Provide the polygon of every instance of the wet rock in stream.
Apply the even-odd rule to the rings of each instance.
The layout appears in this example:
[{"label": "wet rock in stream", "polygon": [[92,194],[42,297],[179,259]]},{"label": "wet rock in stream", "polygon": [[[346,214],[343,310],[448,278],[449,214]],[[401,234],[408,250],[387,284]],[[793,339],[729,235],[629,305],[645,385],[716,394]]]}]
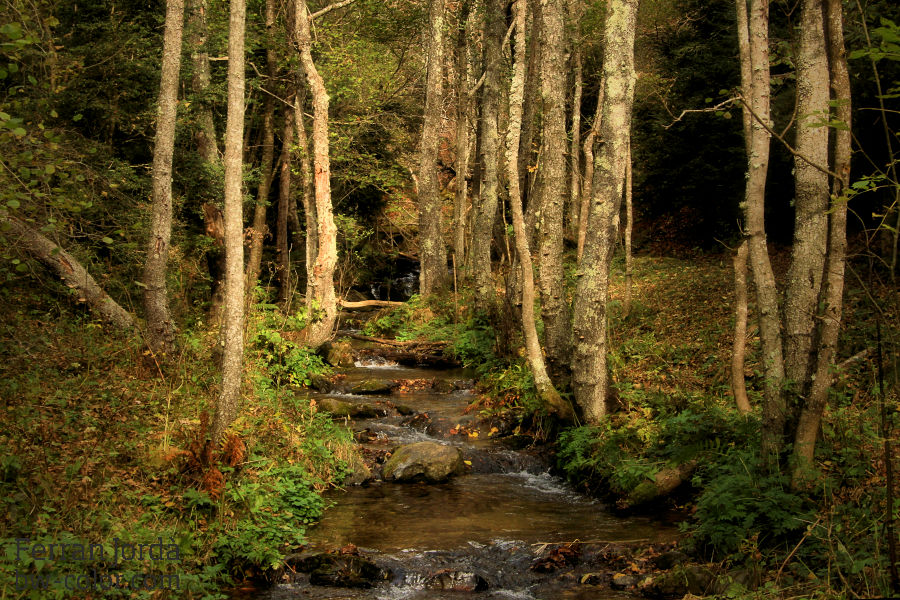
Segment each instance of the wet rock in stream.
[{"label": "wet rock in stream", "polygon": [[329,412],[334,418],[370,419],[385,416],[387,411],[383,408],[360,403],[354,403],[326,397],[318,399],[318,405],[320,409]]},{"label": "wet rock in stream", "polygon": [[473,572],[465,571],[443,570],[429,577],[424,584],[425,589],[462,592],[473,592],[484,591],[488,589],[488,583],[485,578],[478,574]]},{"label": "wet rock in stream", "polygon": [[369,588],[391,578],[391,571],[384,570],[368,559],[357,555],[348,555],[319,552],[311,552],[290,556],[285,561],[288,566],[302,573],[309,573],[309,582],[313,585],[333,587],[362,588]]},{"label": "wet rock in stream", "polygon": [[398,447],[383,468],[383,476],[385,480],[401,481],[423,481],[435,483],[445,481],[453,475],[460,473],[463,467],[461,452],[458,448],[433,442],[420,442]]},{"label": "wet rock in stream", "polygon": [[349,391],[354,394],[369,395],[390,394],[393,389],[397,386],[397,382],[390,380],[368,379],[354,383],[350,388]]}]

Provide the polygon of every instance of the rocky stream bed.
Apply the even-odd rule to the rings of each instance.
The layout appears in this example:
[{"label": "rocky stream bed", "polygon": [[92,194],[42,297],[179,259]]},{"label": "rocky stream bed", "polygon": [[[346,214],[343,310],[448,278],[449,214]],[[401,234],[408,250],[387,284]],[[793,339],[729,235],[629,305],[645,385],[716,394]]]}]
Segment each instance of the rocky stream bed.
[{"label": "rocky stream bed", "polygon": [[334,381],[321,380],[309,395],[321,409],[349,422],[368,464],[359,467],[344,488],[326,494],[330,507],[319,524],[309,532],[309,547],[288,557],[274,587],[236,592],[235,598],[395,599],[488,598],[553,599],[672,597],[715,591],[716,574],[702,567],[681,565],[687,558],[674,547],[678,528],[646,516],[617,516],[598,500],[581,495],[550,472],[550,463],[539,449],[526,447],[527,437],[511,435],[465,411],[474,397],[472,375],[458,369],[405,367],[375,355],[361,356],[357,350],[355,366],[342,368]]}]

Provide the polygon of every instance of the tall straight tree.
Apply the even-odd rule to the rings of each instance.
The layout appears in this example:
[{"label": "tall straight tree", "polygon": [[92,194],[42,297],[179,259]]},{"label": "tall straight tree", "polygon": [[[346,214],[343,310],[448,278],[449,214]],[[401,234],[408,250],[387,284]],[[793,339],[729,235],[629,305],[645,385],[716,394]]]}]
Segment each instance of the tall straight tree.
[{"label": "tall straight tree", "polygon": [[[292,184],[292,152],[294,129],[294,116],[292,107],[285,107],[283,114],[282,148],[280,160],[279,187],[279,193],[277,211],[276,232],[277,271],[279,282],[279,300],[283,303],[287,303],[292,292],[292,280],[290,268],[290,249],[288,237],[288,224],[289,220]],[[296,94],[291,100],[297,101]]]},{"label": "tall straight tree", "polygon": [[418,185],[419,209],[420,293],[425,296],[439,291],[445,287],[447,278],[447,259],[441,224],[442,200],[438,174],[438,157],[440,149],[443,91],[443,56],[444,0],[430,0],[430,21],[427,57],[426,90],[423,124],[419,158],[419,181]]},{"label": "tall straight tree", "polygon": [[634,90],[634,48],[635,24],[638,0],[609,0],[604,37],[603,77],[604,97],[600,135],[604,142],[596,158],[593,189],[582,260],[579,267],[574,306],[575,318],[574,322],[573,385],[576,400],[589,423],[597,423],[606,413],[606,399],[608,388],[607,357],[607,309],[610,267],[618,231],[618,223],[624,184]]},{"label": "tall straight tree", "polygon": [[[328,127],[329,98],[323,80],[316,67],[312,55],[309,11],[305,0],[296,0],[294,9],[296,44],[300,57],[300,62],[312,94],[313,112],[312,142],[313,146],[314,198],[316,213],[317,252],[314,263],[307,265],[308,276],[307,303],[310,319],[306,332],[307,343],[315,348],[330,339],[337,315],[336,299],[333,278],[337,260],[336,227],[334,222],[331,196]],[[303,125],[298,123],[298,129]]]},{"label": "tall straight tree", "polygon": [[577,239],[578,219],[581,203],[582,180],[580,154],[581,150],[581,108],[583,92],[583,62],[581,46],[581,17],[583,10],[582,0],[569,0],[569,13],[573,24],[574,34],[571,51],[571,59],[573,63],[574,77],[574,92],[572,102],[572,107],[570,157],[570,186],[568,210],[568,236],[573,239]]},{"label": "tall straight tree", "polygon": [[568,370],[571,341],[571,329],[564,282],[563,254],[564,232],[564,210],[568,193],[566,157],[567,150],[566,113],[566,75],[565,0],[541,0],[542,32],[541,92],[543,103],[542,121],[543,151],[541,170],[542,183],[538,246],[541,306],[541,315],[544,323],[545,345],[549,369],[554,378],[558,378]]},{"label": "tall straight tree", "polygon": [[228,53],[227,112],[224,165],[225,171],[225,227],[226,261],[224,318],[222,328],[224,345],[223,362],[223,380],[212,428],[212,438],[214,443],[218,442],[238,414],[241,394],[244,316],[244,279],[242,163],[245,102],[244,46],[246,11],[244,0],[231,0],[230,7]]},{"label": "tall straight tree", "polygon": [[483,5],[484,19],[483,47],[484,51],[484,68],[481,104],[481,117],[480,138],[482,179],[478,202],[476,206],[471,247],[471,262],[474,278],[476,305],[483,310],[491,309],[495,304],[495,292],[491,266],[492,233],[498,206],[498,173],[500,150],[499,120],[501,73],[501,50],[504,33],[504,0],[485,0]]},{"label": "tall straight tree", "polygon": [[177,94],[180,69],[184,14],[184,0],[167,0],[160,87],[158,99],[158,113],[152,170],[152,207],[151,226],[143,277],[144,290],[144,302],[148,327],[148,342],[153,352],[170,353],[174,348],[174,326],[169,309],[166,279],[172,223],[172,172],[177,106]]}]

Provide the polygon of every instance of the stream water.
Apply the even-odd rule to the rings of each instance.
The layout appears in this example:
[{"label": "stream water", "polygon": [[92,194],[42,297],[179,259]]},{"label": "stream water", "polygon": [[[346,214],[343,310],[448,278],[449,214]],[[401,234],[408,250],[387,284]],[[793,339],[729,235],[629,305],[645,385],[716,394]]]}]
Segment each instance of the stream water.
[{"label": "stream water", "polygon": [[435,589],[434,574],[476,574],[488,589],[470,594],[479,598],[551,599],[556,598],[629,598],[628,593],[581,584],[581,577],[592,569],[588,559],[582,569],[561,576],[537,572],[532,565],[557,544],[580,540],[582,554],[596,553],[614,542],[641,540],[647,544],[671,541],[678,535],[673,527],[645,517],[619,517],[608,511],[600,501],[578,494],[562,480],[550,474],[548,460],[532,451],[512,449],[464,411],[473,398],[466,372],[402,367],[381,361],[369,361],[347,370],[340,388],[350,390],[354,383],[369,380],[405,381],[406,385],[390,395],[317,394],[351,402],[379,406],[386,402],[404,406],[428,417],[390,416],[351,422],[365,451],[376,453],[402,444],[426,440],[459,446],[467,463],[466,473],[441,484],[374,482],[327,493],[330,505],[320,523],[308,532],[311,549],[333,550],[353,543],[362,555],[390,573],[386,580],[369,589],[336,588],[312,585],[302,574],[251,597],[272,600],[287,598],[348,599],[420,599],[460,598],[460,592]]}]

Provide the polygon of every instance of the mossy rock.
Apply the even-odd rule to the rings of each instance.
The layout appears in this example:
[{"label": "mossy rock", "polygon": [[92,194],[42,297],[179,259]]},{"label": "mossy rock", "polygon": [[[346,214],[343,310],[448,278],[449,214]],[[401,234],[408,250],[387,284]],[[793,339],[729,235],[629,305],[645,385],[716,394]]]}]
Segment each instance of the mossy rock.
[{"label": "mossy rock", "polygon": [[431,442],[420,442],[398,447],[389,460],[383,466],[383,476],[385,480],[408,482],[423,481],[433,483],[446,481],[453,475],[461,472],[463,468],[461,452],[458,447]]},{"label": "mossy rock", "polygon": [[384,414],[383,410],[380,411],[375,407],[365,404],[347,402],[333,398],[322,398],[317,400],[319,408],[331,414],[332,417],[337,418],[365,419],[376,418]]},{"label": "mossy rock", "polygon": [[367,395],[390,394],[392,389],[397,386],[394,381],[388,380],[367,379],[358,382],[352,385],[350,392],[354,394]]}]

